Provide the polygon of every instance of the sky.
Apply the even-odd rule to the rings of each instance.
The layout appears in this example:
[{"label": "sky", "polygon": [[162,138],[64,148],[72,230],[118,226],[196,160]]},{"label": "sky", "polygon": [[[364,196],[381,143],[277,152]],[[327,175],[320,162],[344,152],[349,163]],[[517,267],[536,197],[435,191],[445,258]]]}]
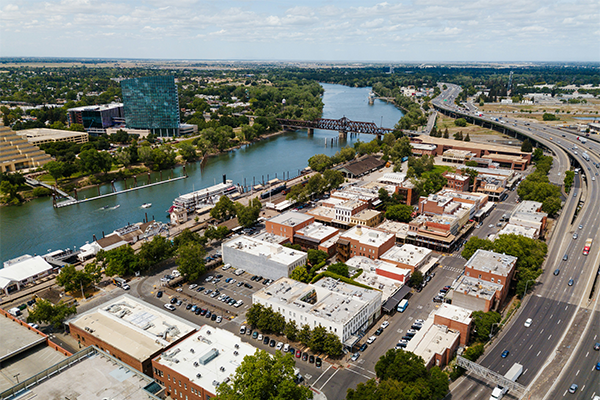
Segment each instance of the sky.
[{"label": "sky", "polygon": [[392,2],[361,1],[209,0],[0,0],[0,57],[156,58],[161,59],[402,62],[420,62],[479,61],[483,62],[544,61],[579,62],[600,61],[600,0],[419,0]]}]

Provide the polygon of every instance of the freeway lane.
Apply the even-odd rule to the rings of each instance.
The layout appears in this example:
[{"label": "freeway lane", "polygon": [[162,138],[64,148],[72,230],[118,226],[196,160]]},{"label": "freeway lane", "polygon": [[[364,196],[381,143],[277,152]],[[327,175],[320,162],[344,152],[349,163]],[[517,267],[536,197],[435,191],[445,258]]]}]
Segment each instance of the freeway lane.
[{"label": "freeway lane", "polygon": [[[534,295],[526,300],[519,315],[500,335],[497,341],[480,361],[482,365],[503,374],[507,371],[514,362],[521,362],[525,368],[525,373],[519,381],[526,385],[532,383],[565,334],[576,311],[579,300],[583,297],[588,278],[595,273],[595,266],[580,254],[586,237],[594,237],[599,225],[596,202],[599,200],[596,182],[587,181],[591,184],[587,189],[585,195],[586,202],[577,221],[583,222],[583,229],[579,230],[580,239],[572,239],[573,232],[578,229],[578,222],[574,226],[570,226],[571,218],[562,218],[555,230],[549,248],[549,252],[544,273]],[[451,395],[452,398],[485,398],[491,389],[486,390],[468,378],[457,384]],[[561,153],[556,143],[560,138],[568,142],[571,138],[562,138],[563,133],[545,129],[538,130],[537,125],[533,125],[526,133],[536,138],[553,139],[549,147],[556,149],[557,154]],[[578,186],[567,199],[562,212],[565,217],[571,216],[583,191]],[[592,164],[579,159],[586,174],[592,168]],[[534,322],[530,328],[525,328],[523,324],[526,318],[533,318]],[[509,357],[503,360],[499,354],[506,349],[510,351]],[[555,266],[560,266],[561,271],[557,277],[552,274]],[[567,281],[572,278],[575,282],[574,286],[568,286]],[[564,254],[568,255],[568,261],[561,261]],[[451,105],[453,111],[459,111],[457,106]],[[595,154],[589,154],[596,160]]]}]

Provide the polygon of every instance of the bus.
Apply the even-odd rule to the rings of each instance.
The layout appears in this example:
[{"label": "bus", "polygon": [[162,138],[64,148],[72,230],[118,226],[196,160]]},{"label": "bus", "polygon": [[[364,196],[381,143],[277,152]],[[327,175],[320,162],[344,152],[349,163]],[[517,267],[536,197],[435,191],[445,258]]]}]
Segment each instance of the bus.
[{"label": "bus", "polygon": [[588,238],[585,243],[583,250],[583,255],[586,255],[586,257],[589,253],[593,240],[592,238]]},{"label": "bus", "polygon": [[408,305],[408,300],[404,299],[398,304],[397,311],[400,312],[404,312],[406,309]]}]

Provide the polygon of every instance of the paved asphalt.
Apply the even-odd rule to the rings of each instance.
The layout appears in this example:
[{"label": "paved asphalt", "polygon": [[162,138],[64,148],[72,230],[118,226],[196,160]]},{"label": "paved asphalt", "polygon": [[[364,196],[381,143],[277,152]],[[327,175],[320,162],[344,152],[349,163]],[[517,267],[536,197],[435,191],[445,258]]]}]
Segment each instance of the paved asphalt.
[{"label": "paved asphalt", "polygon": [[[555,350],[564,337],[574,345],[579,341],[584,343],[573,357],[573,365],[585,364],[585,374],[577,368],[569,369],[555,385],[555,393],[548,398],[558,398],[563,395],[570,384],[576,380],[580,388],[578,398],[590,398],[593,393],[598,394],[600,372],[596,374],[592,373],[595,358],[589,355],[590,344],[598,333],[598,325],[590,326],[584,338],[568,337],[570,324],[578,310],[580,299],[587,298],[597,269],[598,243],[597,237],[589,257],[581,254],[586,237],[595,237],[600,225],[598,218],[598,187],[591,177],[595,175],[595,166],[579,157],[588,182],[576,180],[576,184],[567,198],[558,224],[551,239],[544,273],[536,285],[534,293],[527,298],[517,316],[493,343],[479,363],[503,375],[517,361],[526,368],[519,382],[529,386],[551,361]],[[575,157],[573,146],[584,147],[572,134],[539,124],[533,123],[526,125],[521,121],[508,119],[508,124],[516,125],[520,131],[527,133],[546,143],[550,143],[552,148],[561,147]],[[493,385],[468,375],[454,389],[448,398],[489,398]],[[597,156],[599,148],[597,144],[588,142],[589,154],[594,162],[600,162]],[[545,386],[531,398],[541,398],[550,390]],[[579,215],[572,224],[572,216],[578,206],[582,206]],[[528,317],[534,319],[531,327],[525,328],[523,324]],[[509,350],[509,357],[502,359],[499,354],[505,350]],[[455,86],[449,85],[450,95],[457,94]],[[554,277],[553,271],[560,267],[560,273]],[[572,287],[566,283],[571,279],[575,281]],[[558,166],[565,167],[559,156]],[[573,232],[578,232],[578,239],[573,239]],[[565,254],[569,255],[567,262],[562,259]],[[584,300],[582,307],[588,307]],[[583,229],[578,228],[579,224],[583,224]],[[594,325],[599,321],[592,319]],[[563,153],[558,149],[557,154]]]}]

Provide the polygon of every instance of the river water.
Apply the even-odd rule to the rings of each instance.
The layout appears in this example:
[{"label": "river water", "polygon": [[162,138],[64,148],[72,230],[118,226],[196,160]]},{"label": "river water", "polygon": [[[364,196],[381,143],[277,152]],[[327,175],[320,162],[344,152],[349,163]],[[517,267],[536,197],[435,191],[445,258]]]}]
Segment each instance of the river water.
[{"label": "river water", "polygon": [[[188,178],[162,184],[114,196],[57,209],[53,208],[51,198],[36,199],[18,207],[4,207],[0,209],[0,262],[25,254],[44,254],[51,250],[78,248],[87,242],[93,241],[93,234],[98,238],[128,224],[143,220],[146,212],[150,219],[154,218],[159,221],[168,222],[167,210],[177,196],[221,182],[223,173],[236,184],[249,185],[268,179],[297,176],[300,170],[306,167],[308,158],[315,154],[321,153],[332,155],[342,147],[353,144],[356,140],[369,141],[375,137],[368,135],[349,136],[346,141],[338,140],[338,131],[315,130],[314,135],[309,137],[305,130],[286,133],[210,158],[201,171],[199,163],[186,165]],[[341,85],[321,84],[325,88],[323,118],[337,119],[345,116],[351,120],[371,122],[390,128],[402,117],[403,113],[391,104],[376,99],[373,105],[368,104],[369,88],[351,88]],[[98,195],[98,188],[78,192],[80,198]],[[111,193],[110,185],[100,187],[100,193]],[[182,167],[174,168],[173,176],[182,176]],[[153,173],[150,180],[155,181],[161,178],[160,173]],[[162,171],[162,179],[166,179],[171,175],[171,171]],[[143,203],[152,203],[152,207],[147,209],[140,208]],[[124,189],[124,184],[117,181],[116,189]],[[137,182],[147,182],[147,176],[142,176]]]}]

